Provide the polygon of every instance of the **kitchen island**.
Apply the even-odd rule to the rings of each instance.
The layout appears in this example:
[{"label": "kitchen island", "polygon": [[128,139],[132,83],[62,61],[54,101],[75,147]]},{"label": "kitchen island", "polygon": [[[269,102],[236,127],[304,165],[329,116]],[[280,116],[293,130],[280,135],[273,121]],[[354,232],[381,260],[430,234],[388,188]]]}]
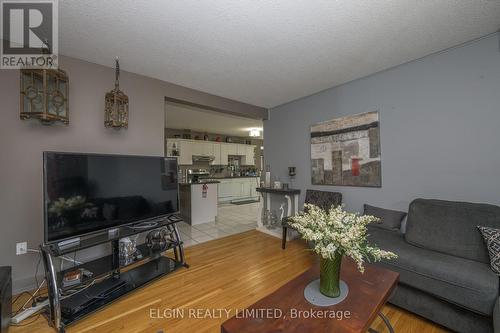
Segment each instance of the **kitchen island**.
[{"label": "kitchen island", "polygon": [[191,183],[180,183],[179,186],[180,208],[180,214],[185,222],[191,225],[195,225],[212,222],[215,222],[217,216],[218,196],[218,189],[219,181],[215,180],[208,180]]}]

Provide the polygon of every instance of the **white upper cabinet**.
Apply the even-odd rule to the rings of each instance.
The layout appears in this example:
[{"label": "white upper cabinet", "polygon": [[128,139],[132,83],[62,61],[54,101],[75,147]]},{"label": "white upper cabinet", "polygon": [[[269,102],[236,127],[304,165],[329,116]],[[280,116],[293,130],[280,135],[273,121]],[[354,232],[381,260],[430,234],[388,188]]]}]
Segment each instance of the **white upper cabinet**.
[{"label": "white upper cabinet", "polygon": [[204,156],[212,156],[214,155],[213,148],[213,144],[209,142],[201,142],[200,144],[202,148],[201,149],[201,155]]},{"label": "white upper cabinet", "polygon": [[192,159],[193,153],[193,145],[188,141],[180,141],[179,154],[178,163],[181,165],[192,165],[193,163]]},{"label": "white upper cabinet", "polygon": [[239,144],[226,143],[222,144],[225,145],[228,152],[228,155],[238,155],[238,150]]},{"label": "white upper cabinet", "polygon": [[245,153],[246,154],[242,155],[242,165],[250,166],[254,166],[255,164],[255,147],[257,146],[251,145],[245,145]]},{"label": "white upper cabinet", "polygon": [[166,156],[168,157],[175,156],[173,152],[176,148],[177,150],[179,146],[179,144],[178,140],[170,139],[168,139],[166,145]]},{"label": "white upper cabinet", "polygon": [[221,160],[221,145],[218,143],[212,143],[212,153],[215,158],[210,164],[213,165],[222,165]]},{"label": "white upper cabinet", "polygon": [[229,145],[227,144],[222,143],[221,145],[220,143],[220,165],[228,165],[228,155],[230,154]]},{"label": "white upper cabinet", "polygon": [[243,144],[237,144],[237,155],[241,156],[245,156],[246,154],[246,149],[247,145]]},{"label": "white upper cabinet", "polygon": [[192,149],[193,155],[200,156],[209,156],[210,154],[210,147],[209,149],[210,144],[208,143],[202,142],[198,142],[194,141],[189,143],[192,145]]}]

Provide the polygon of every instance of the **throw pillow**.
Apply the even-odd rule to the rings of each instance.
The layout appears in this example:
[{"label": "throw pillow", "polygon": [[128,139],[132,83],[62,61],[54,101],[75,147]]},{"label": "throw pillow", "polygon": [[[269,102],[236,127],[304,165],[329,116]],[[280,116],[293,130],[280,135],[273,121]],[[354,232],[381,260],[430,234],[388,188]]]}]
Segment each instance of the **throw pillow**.
[{"label": "throw pillow", "polygon": [[496,274],[500,275],[500,229],[493,228],[489,227],[479,226],[478,227],[486,243],[488,249],[490,260],[490,264],[491,268]]},{"label": "throw pillow", "polygon": [[401,227],[402,220],[404,219],[407,214],[406,212],[391,210],[372,206],[365,204],[364,207],[364,215],[371,215],[379,218],[380,221],[371,224],[371,226],[393,231],[399,231]]}]

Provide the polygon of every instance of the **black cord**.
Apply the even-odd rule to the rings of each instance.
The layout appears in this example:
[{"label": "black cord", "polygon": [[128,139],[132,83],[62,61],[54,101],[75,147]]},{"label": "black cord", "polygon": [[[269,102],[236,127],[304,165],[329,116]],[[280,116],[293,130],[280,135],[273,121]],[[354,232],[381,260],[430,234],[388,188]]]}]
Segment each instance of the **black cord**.
[{"label": "black cord", "polygon": [[[18,295],[12,302],[13,305],[17,302],[22,295],[26,294],[30,296],[32,300],[32,304],[36,302],[35,294],[31,293],[27,291],[24,291]],[[34,276],[35,282],[38,289],[39,285],[39,284],[37,276],[38,274],[39,268],[41,261],[42,257],[40,252],[39,255]],[[12,317],[16,316],[18,314],[22,311],[24,310],[22,306],[14,312],[12,313]],[[40,295],[40,291],[39,290],[39,296],[42,296]]]},{"label": "black cord", "polygon": [[41,262],[42,257],[40,252],[39,251],[39,256],[38,261],[37,263],[35,272],[35,276],[34,276],[37,288],[38,288],[39,285],[37,276],[38,274],[39,266]]},{"label": "black cord", "polygon": [[[13,306],[19,299],[19,298],[25,294],[30,295],[28,296],[32,297],[32,294],[26,291],[24,291],[18,295],[12,302]],[[19,309],[12,313],[12,317],[16,316],[18,313],[22,311],[22,305]]]},{"label": "black cord", "polygon": [[31,296],[31,294],[29,292],[25,291],[24,291],[19,294],[18,295],[12,302],[12,304],[15,304],[20,297],[24,294],[27,294]]}]

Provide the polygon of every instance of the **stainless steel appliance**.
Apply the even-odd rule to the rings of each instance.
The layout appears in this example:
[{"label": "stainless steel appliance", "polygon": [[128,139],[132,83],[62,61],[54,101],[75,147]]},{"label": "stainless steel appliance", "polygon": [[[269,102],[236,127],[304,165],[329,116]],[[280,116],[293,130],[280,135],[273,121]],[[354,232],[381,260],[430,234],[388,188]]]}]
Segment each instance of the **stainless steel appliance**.
[{"label": "stainless steel appliance", "polygon": [[188,183],[196,183],[203,179],[207,179],[210,175],[209,171],[205,169],[189,169],[187,172],[187,177]]},{"label": "stainless steel appliance", "polygon": [[215,160],[215,156],[199,155],[193,155],[192,158],[193,162],[211,162]]},{"label": "stainless steel appliance", "polygon": [[231,155],[229,156],[228,157],[228,168],[230,172],[230,176],[233,177],[242,175],[241,174],[240,170],[241,162],[241,156]]}]

